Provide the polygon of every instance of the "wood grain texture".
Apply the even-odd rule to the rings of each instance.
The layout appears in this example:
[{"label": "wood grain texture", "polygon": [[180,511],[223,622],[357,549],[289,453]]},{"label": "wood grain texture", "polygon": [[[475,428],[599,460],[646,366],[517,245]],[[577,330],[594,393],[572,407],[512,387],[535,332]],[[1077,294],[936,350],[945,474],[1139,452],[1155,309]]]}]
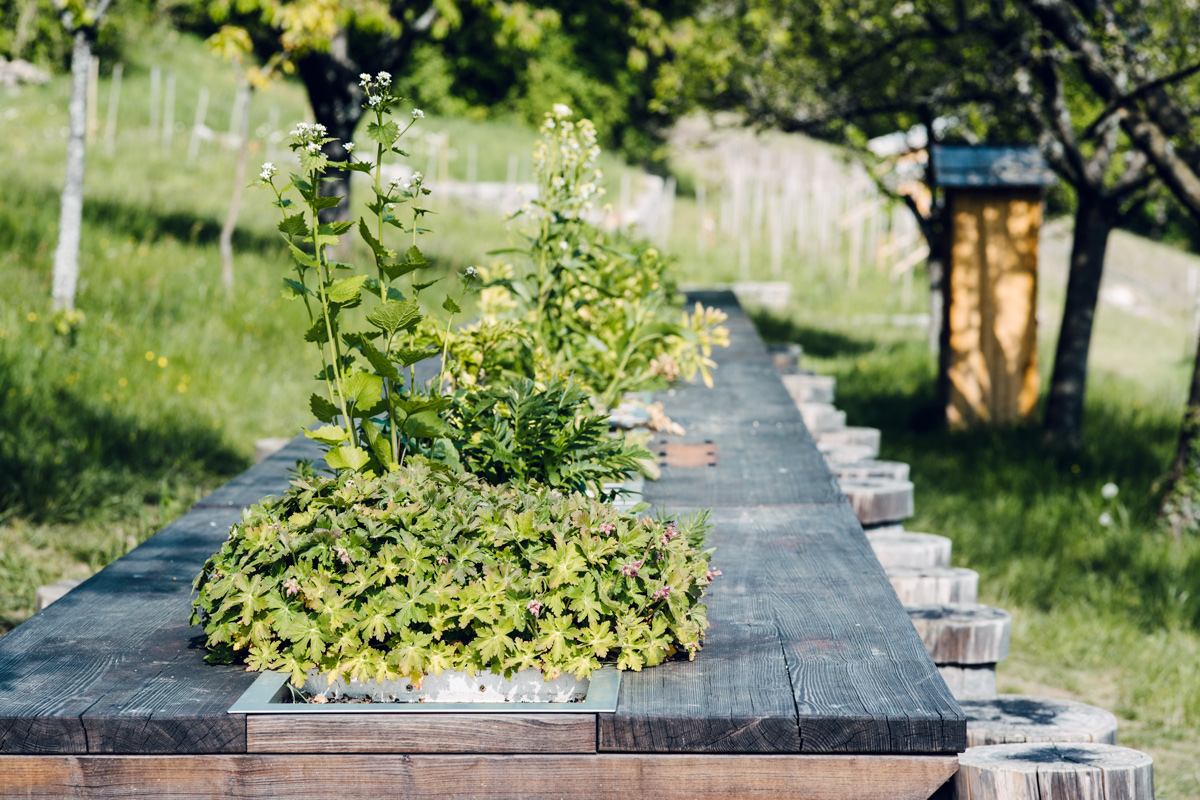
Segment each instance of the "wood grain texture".
[{"label": "wood grain texture", "polygon": [[930,658],[937,664],[977,665],[994,664],[1007,658],[1010,638],[1011,616],[1004,610],[980,604],[929,604],[905,607],[909,617],[925,645]]},{"label": "wood grain texture", "polygon": [[1041,742],[1090,742],[1116,744],[1118,723],[1114,715],[1102,708],[1070,700],[1024,695],[1000,695],[993,698],[981,698],[959,701],[967,717],[968,747],[1016,743]]},{"label": "wood grain texture", "polygon": [[1107,744],[1085,743],[1028,743],[969,748],[960,758],[960,768],[954,779],[955,794],[962,799],[1003,798],[1007,800],[1042,800],[1049,797],[1058,800],[1153,800],[1153,763],[1151,757],[1139,751]]},{"label": "wood grain texture", "polygon": [[203,665],[199,628],[188,627],[192,579],[208,556],[220,546],[238,513],[230,510],[208,510],[189,513],[43,611],[0,639],[0,752],[54,753],[155,752],[244,752],[244,721],[223,712],[254,678],[238,668]]},{"label": "wood grain texture", "polygon": [[[800,752],[919,753],[955,752],[965,746],[965,722],[884,576],[847,504],[716,510],[710,544],[715,547],[714,566],[724,571],[709,593],[710,641],[695,662],[667,664],[624,677],[617,713],[601,718],[600,750],[681,751],[705,749],[723,724],[732,735],[715,739],[715,745],[741,749],[793,746],[794,738],[763,738],[766,720],[773,719],[779,732],[786,709],[780,702],[778,684],[788,679],[798,728]],[[725,652],[722,635],[732,635],[731,624],[743,640]],[[751,729],[747,708],[764,717]],[[710,674],[721,676],[719,680],[702,680]]]},{"label": "wood grain texture", "polygon": [[885,568],[902,567],[920,568],[949,567],[952,542],[949,538],[933,534],[895,530],[866,531],[867,538],[877,558]]},{"label": "wood grain texture", "polygon": [[449,756],[379,754],[367,756],[256,755],[156,756],[0,756],[0,796],[18,796],[32,800],[114,800],[151,797],[163,800],[279,800],[418,798],[422,800],[624,800],[651,798],[659,800],[840,800],[887,797],[891,800],[923,800],[951,777],[957,766],[956,756],[838,756],[603,755]]},{"label": "wood grain texture", "polygon": [[845,478],[839,480],[840,487],[847,496],[856,515],[863,525],[874,525],[899,521],[913,515],[913,485],[910,481],[879,478]]},{"label": "wood grain texture", "polygon": [[347,714],[310,715],[247,715],[247,752],[254,753],[595,753],[597,740],[596,714],[417,714]]},{"label": "wood grain texture", "polygon": [[298,459],[310,459],[322,464],[322,456],[318,443],[298,434],[288,445],[234,478],[198,502],[194,507],[198,509],[209,508],[245,508],[257,503],[267,496],[281,494],[288,487],[288,471],[294,467]]},{"label": "wood grain texture", "polygon": [[971,569],[947,567],[915,568],[907,567],[887,568],[887,577],[903,605],[944,604],[976,603],[978,598],[978,573]]}]

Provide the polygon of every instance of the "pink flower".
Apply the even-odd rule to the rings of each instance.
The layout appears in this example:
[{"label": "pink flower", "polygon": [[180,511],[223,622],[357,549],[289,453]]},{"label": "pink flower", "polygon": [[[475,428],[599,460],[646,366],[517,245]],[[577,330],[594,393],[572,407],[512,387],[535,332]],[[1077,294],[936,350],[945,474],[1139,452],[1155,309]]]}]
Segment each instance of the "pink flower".
[{"label": "pink flower", "polygon": [[437,560],[438,565],[448,565],[449,560],[447,555],[443,554]]},{"label": "pink flower", "polygon": [[615,524],[610,522],[609,523],[605,523],[599,526],[599,532],[606,534],[611,534],[615,529]]},{"label": "pink flower", "polygon": [[622,566],[621,569],[622,574],[628,577],[638,577],[638,570],[643,564],[645,560],[640,560],[635,562],[631,562]]},{"label": "pink flower", "polygon": [[352,563],[349,555],[345,548],[339,547],[337,549],[337,554],[341,562],[348,565]]},{"label": "pink flower", "polygon": [[711,584],[717,576],[718,577],[722,576],[722,571],[720,570],[712,571],[714,570],[706,570],[706,577]]},{"label": "pink flower", "polygon": [[527,605],[527,610],[536,617],[539,617],[542,609],[542,604],[536,600],[531,600]]},{"label": "pink flower", "polygon": [[670,584],[662,586],[659,590],[657,590],[653,596],[653,600],[660,600],[665,598],[670,593],[671,589]]},{"label": "pink flower", "polygon": [[289,577],[282,584],[286,594],[291,597],[300,591],[299,583],[293,578]]}]

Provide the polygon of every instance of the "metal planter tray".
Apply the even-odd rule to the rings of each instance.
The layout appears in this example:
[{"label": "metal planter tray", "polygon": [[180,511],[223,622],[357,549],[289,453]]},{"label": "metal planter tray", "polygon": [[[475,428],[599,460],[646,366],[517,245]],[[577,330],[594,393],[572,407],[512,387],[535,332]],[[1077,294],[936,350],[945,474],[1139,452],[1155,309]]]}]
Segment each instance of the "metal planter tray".
[{"label": "metal planter tray", "polygon": [[288,691],[286,674],[271,671],[263,672],[227,711],[232,714],[310,714],[409,713],[613,713],[616,709],[622,673],[614,667],[606,666],[591,674],[588,691],[584,699],[577,702],[514,702],[492,703],[449,702],[369,703],[298,703],[282,702]]}]

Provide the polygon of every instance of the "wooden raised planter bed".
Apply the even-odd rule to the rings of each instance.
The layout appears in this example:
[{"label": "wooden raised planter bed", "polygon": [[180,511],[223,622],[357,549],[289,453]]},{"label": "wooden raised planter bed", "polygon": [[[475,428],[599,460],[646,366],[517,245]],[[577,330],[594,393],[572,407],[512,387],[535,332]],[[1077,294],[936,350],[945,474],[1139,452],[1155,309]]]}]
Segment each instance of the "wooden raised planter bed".
[{"label": "wooden raised planter bed", "polygon": [[[699,657],[624,675],[615,713],[240,715],[227,710],[257,676],[237,668],[204,664],[201,630],[187,626],[191,581],[246,505],[285,488],[287,468],[312,449],[302,437],[222,488],[142,545],[0,640],[0,797],[421,798],[844,798],[926,798],[952,775],[965,744],[965,718],[935,669],[752,327],[729,293],[698,296],[730,313],[731,348],[717,354],[716,387],[682,387],[663,396],[669,415],[688,429],[685,437],[654,440],[669,457],[660,481],[646,484],[646,500],[670,510],[714,508],[714,566],[724,572],[707,594],[711,629]],[[682,458],[680,445],[696,445],[704,457]]]}]

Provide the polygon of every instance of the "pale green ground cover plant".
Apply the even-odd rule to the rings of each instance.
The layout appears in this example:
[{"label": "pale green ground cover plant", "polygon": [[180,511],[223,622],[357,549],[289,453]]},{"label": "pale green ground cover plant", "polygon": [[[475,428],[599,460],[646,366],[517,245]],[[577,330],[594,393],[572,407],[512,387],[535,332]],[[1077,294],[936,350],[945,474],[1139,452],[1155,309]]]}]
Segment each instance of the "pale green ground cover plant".
[{"label": "pale green ground cover plant", "polygon": [[[320,350],[325,395],[313,393],[308,405],[324,425],[306,434],[326,445],[330,478],[301,463],[290,490],[249,510],[197,578],[193,621],[204,623],[212,661],[246,660],[249,669],[284,669],[298,686],[310,670],[361,680],[406,677],[419,683],[425,673],[453,669],[505,673],[537,667],[549,678],[568,671],[584,679],[607,657],[626,669],[640,669],[681,652],[694,658],[707,626],[702,594],[715,575],[708,567],[710,553],[701,549],[708,515],[668,521],[616,510],[603,501],[603,482],[629,474],[646,451],[608,435],[605,416],[589,412],[589,395],[568,375],[539,386],[527,379],[457,389],[453,396],[441,393],[456,382],[446,374],[466,347],[451,348],[453,322],[476,270],[467,269],[460,294],[442,301],[449,318],[435,324],[421,314],[417,297],[437,282],[417,277],[428,264],[416,243],[424,218],[422,176],[384,186],[380,166],[386,154],[406,155],[397,144],[421,111],[404,127],[387,118],[400,101],[392,91],[390,75],[362,76],[368,108],[376,116],[366,131],[376,146],[374,161],[359,156],[348,142],[349,161],[332,165],[321,151],[328,138],[322,126],[301,124],[291,134],[301,171],[277,188],[275,165],[265,165],[259,179],[273,190],[296,276],[285,280],[285,293],[304,302],[310,324],[304,338]],[[320,186],[330,168],[365,172],[373,178],[370,218],[361,217],[355,226],[374,256],[375,275],[362,274],[330,255],[355,222],[320,222],[320,214],[340,200],[321,196]],[[418,382],[414,365],[440,353],[443,373],[426,387]],[[384,243],[388,227],[413,238],[402,257]],[[368,303],[367,330],[353,331],[347,312]],[[394,282],[411,275],[406,295]],[[406,202],[410,213],[402,220],[395,209]],[[299,192],[302,211],[287,195]]]}]

